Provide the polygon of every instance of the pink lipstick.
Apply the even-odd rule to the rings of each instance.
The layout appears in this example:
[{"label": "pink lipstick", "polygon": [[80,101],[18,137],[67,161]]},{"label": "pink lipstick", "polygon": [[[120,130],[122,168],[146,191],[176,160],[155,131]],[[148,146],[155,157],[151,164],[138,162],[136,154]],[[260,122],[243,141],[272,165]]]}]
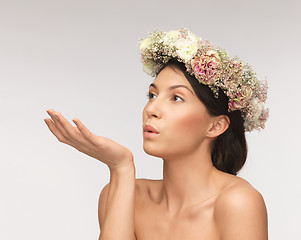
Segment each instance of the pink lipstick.
[{"label": "pink lipstick", "polygon": [[149,125],[145,125],[143,129],[143,135],[144,137],[149,138],[154,137],[159,135],[159,133],[153,126]]}]

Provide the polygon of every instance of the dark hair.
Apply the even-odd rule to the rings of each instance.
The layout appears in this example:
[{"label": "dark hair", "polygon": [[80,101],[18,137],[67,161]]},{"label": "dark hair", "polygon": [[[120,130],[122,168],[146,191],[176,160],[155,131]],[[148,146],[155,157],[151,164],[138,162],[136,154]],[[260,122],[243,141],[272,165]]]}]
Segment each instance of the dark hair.
[{"label": "dark hair", "polygon": [[218,98],[215,97],[211,89],[207,86],[198,82],[198,81],[194,76],[189,74],[186,70],[185,64],[174,60],[170,60],[160,69],[157,75],[167,66],[176,67],[183,73],[191,85],[194,91],[200,100],[206,107],[210,115],[213,116],[225,115],[229,117],[230,123],[227,130],[216,138],[213,144],[211,155],[213,164],[216,168],[224,172],[236,175],[245,163],[247,156],[247,146],[244,127],[244,121],[239,110],[228,112],[228,98],[220,88]]}]

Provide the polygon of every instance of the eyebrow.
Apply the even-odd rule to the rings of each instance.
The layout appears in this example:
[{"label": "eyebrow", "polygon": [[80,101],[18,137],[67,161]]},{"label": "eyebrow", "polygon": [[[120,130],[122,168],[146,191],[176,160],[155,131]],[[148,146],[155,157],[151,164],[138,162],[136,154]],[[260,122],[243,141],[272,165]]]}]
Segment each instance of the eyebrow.
[{"label": "eyebrow", "polygon": [[[193,91],[189,89],[186,85],[172,85],[174,86],[170,86],[169,89],[170,90],[171,90],[181,87],[186,88],[188,90],[194,95]],[[149,87],[155,87],[153,88],[157,89],[157,86],[153,83],[151,83]]]}]

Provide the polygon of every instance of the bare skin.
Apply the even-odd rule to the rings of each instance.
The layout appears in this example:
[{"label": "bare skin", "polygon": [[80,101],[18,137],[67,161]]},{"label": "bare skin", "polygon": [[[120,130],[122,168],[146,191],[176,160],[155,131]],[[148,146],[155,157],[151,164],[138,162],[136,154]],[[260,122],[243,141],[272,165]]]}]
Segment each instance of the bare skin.
[{"label": "bare skin", "polygon": [[98,136],[89,131],[87,127],[77,118],[73,119],[73,121],[77,126],[72,126],[67,119],[64,118],[60,112],[55,111],[52,109],[48,109],[47,112],[50,115],[51,119],[48,118],[44,120],[47,125],[49,129],[56,137],[60,142],[67,144],[73,147],[79,151],[88,155],[102,162],[107,165],[111,169],[117,169],[127,165],[133,163],[133,157],[132,153],[128,149],[112,140],[102,136]]},{"label": "bare skin", "polygon": [[[175,216],[170,216],[168,211],[162,204],[163,180],[136,179],[136,184],[140,191],[136,191],[135,214],[135,233],[138,239],[147,240],[155,239],[162,240],[175,239],[173,240],[188,239],[194,240],[201,239],[219,240],[222,239],[231,239],[231,238],[222,237],[220,227],[217,221],[217,217],[223,219],[222,211],[218,211],[216,206],[224,204],[221,199],[222,195],[230,194],[233,198],[236,192],[246,191],[246,198],[250,195],[251,197],[259,193],[244,179],[226,173],[223,173],[216,179],[220,188],[215,195],[188,207],[184,209]],[[249,239],[267,239],[267,228],[266,223],[261,220],[266,218],[265,207],[259,198],[259,208],[262,212],[258,212],[258,219],[263,229],[260,237],[255,236],[250,227],[249,229]],[[242,239],[236,233],[232,239]],[[231,226],[233,230],[237,230],[237,225]],[[225,225],[225,222],[220,223]]]},{"label": "bare skin", "polygon": [[[135,235],[134,224],[135,170],[132,153],[125,147],[107,138],[93,134],[86,127],[79,119],[72,119],[76,126],[72,126],[62,115],[62,114],[51,109],[47,111],[52,119],[43,119],[51,131],[60,142],[67,144],[88,155],[106,164],[110,170],[110,186],[106,185],[103,190],[105,197],[99,200],[100,206],[105,201],[107,201],[104,208],[99,208],[99,223],[102,230],[99,237],[99,240],[117,239],[122,240],[132,240],[136,239]],[[118,232],[112,230],[118,228]]]},{"label": "bare skin", "polygon": [[[163,162],[163,180],[136,179],[135,183],[134,230],[136,240],[185,240],[207,239],[214,240],[267,240],[267,213],[264,201],[260,193],[245,180],[239,177],[219,171],[213,166],[211,158],[211,148],[213,140],[229,127],[229,120],[227,116],[212,117],[208,114],[204,105],[198,99],[184,75],[170,67],[166,67],[156,78],[150,89],[150,99],[143,111],[143,126],[151,125],[157,129],[159,134],[154,137],[143,136],[143,147],[145,152],[150,155],[162,158]],[[78,150],[105,163],[115,172],[124,172],[133,165],[133,157],[131,152],[126,148],[105,137],[97,136],[90,132],[79,120],[74,118],[77,127],[73,126],[59,113],[50,108],[49,112],[53,121],[49,119],[45,120],[52,133],[62,142],[72,146]],[[102,205],[105,210],[108,191],[104,191]],[[52,114],[57,114],[60,120],[55,119]],[[181,85],[187,87],[171,87],[176,85]],[[103,210],[99,215],[105,214]]]},{"label": "bare skin", "polygon": [[[192,88],[183,74],[175,69],[167,67],[156,77],[154,85],[150,86],[150,99],[143,111],[143,124],[151,124],[159,131],[159,135],[152,138],[144,138],[144,150],[147,154],[163,158],[163,180],[157,181],[143,180],[139,199],[137,213],[136,231],[137,239],[171,239],[175,240],[180,239],[267,239],[267,221],[265,204],[260,194],[244,179],[218,170],[213,166],[211,158],[211,144],[215,137],[223,133],[228,127],[229,119],[225,116],[211,117],[207,112],[205,107],[193,92]],[[170,86],[181,85],[187,86],[171,89]],[[242,200],[237,203],[236,199]]]}]

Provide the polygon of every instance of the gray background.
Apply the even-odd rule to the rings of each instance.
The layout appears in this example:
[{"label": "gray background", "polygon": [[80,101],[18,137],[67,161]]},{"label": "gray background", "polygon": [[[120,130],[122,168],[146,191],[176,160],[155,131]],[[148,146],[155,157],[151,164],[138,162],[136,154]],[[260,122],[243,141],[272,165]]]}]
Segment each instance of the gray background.
[{"label": "gray background", "polygon": [[300,80],[300,6],[300,1],[233,1],[195,1],[189,0],[157,1],[123,1],[11,0],[0,0],[0,149],[0,240],[27,239],[36,240],[97,239],[99,234],[97,214],[97,204],[100,191],[109,180],[109,171],[107,166],[67,145],[59,143],[42,119],[49,117],[45,110],[51,108],[60,112],[74,125],[71,120],[77,116],[94,134],[108,137],[128,147],[134,153],[137,178],[162,179],[162,160],[145,154],[142,147],[142,110],[147,100],[146,93],[152,79],[142,71],[137,45],[139,38],[144,38],[156,29],[171,30],[186,27],[198,35],[227,50],[231,56],[238,55],[243,61],[251,64],[260,79],[268,77],[269,91],[267,105],[270,109],[270,118],[264,131],[247,134],[249,153],[247,162],[238,175],[249,181],[264,197],[268,209],[270,239],[277,240],[287,239],[294,240],[301,239],[300,220],[301,185],[300,176],[300,108],[299,104]]}]

